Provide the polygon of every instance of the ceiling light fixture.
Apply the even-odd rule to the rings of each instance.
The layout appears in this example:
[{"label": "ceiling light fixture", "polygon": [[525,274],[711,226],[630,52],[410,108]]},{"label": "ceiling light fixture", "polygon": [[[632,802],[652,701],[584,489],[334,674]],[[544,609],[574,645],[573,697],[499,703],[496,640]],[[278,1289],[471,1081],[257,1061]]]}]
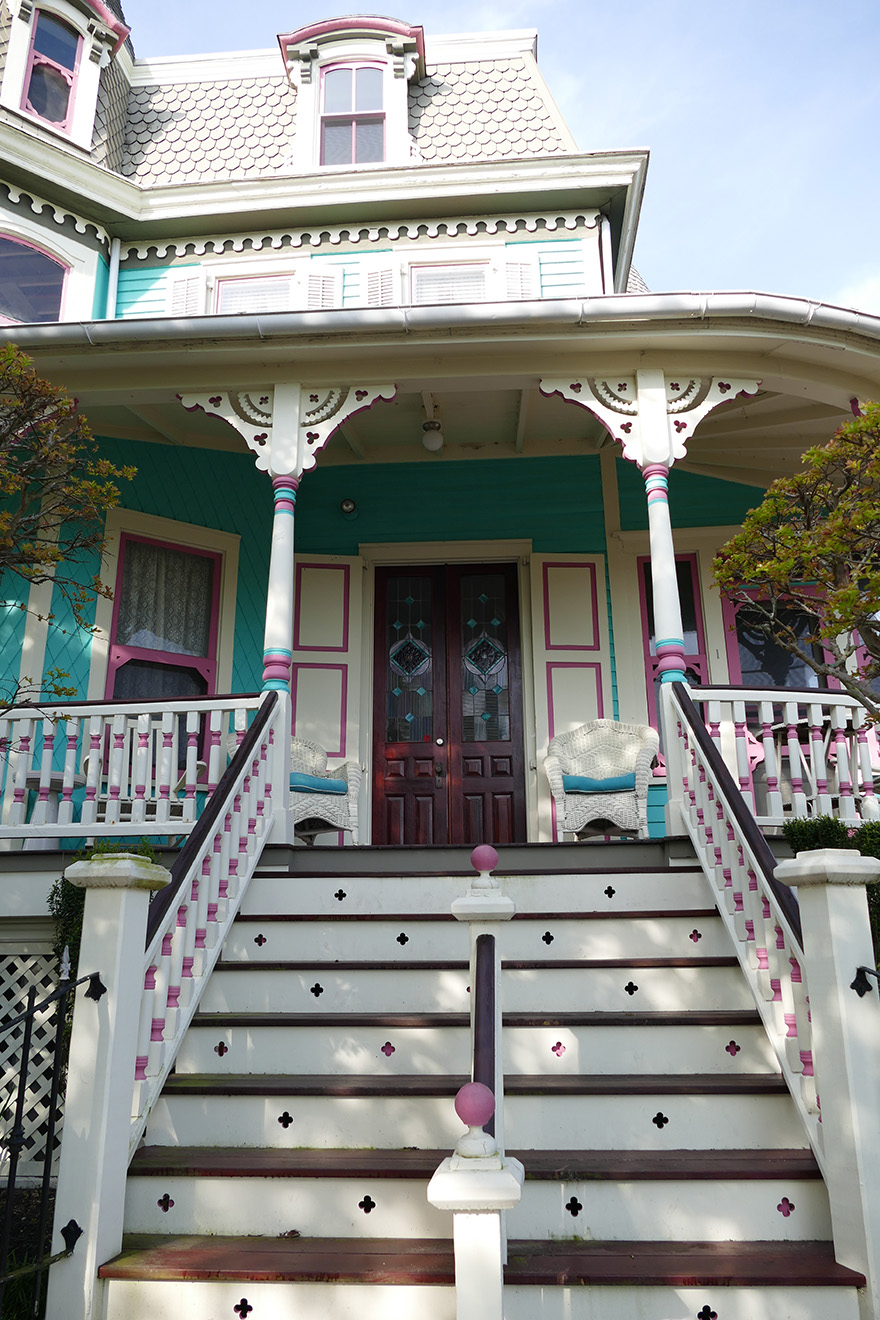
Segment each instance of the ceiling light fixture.
[{"label": "ceiling light fixture", "polygon": [[422,443],[425,449],[431,452],[438,452],[443,448],[444,440],[441,424],[438,420],[427,420],[422,423]]}]

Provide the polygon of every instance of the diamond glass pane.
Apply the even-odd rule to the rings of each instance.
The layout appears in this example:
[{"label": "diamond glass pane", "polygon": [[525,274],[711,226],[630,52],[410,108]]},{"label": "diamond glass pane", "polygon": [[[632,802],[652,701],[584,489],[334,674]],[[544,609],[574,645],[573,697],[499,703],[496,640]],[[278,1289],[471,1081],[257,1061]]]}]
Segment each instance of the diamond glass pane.
[{"label": "diamond glass pane", "polygon": [[462,575],[461,584],[462,654],[461,659],[462,691],[462,738],[464,743],[510,740],[509,671],[504,577],[500,574]]},{"label": "diamond glass pane", "polygon": [[433,736],[433,667],[432,584],[430,578],[408,577],[390,577],[387,581],[386,617],[389,621],[386,631],[386,742],[430,742]]}]

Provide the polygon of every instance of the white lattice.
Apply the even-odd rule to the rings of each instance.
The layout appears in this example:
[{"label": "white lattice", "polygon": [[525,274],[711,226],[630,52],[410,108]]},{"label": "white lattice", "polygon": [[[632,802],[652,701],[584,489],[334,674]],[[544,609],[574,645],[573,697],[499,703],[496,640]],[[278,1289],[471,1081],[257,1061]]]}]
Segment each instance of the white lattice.
[{"label": "white lattice", "polygon": [[[0,955],[0,1110],[0,1175],[6,1177],[10,1156],[5,1144],[14,1122],[25,1023],[7,1030],[4,1025],[25,1012],[29,988],[36,986],[38,1004],[56,988],[55,960],[49,954]],[[20,1152],[17,1179],[19,1183],[42,1174],[45,1144],[48,1122],[54,1047],[56,1007],[53,1003],[35,1017],[31,1036],[24,1117],[25,1143]],[[61,1131],[60,1111],[56,1118],[52,1155],[53,1173],[56,1173]]]}]

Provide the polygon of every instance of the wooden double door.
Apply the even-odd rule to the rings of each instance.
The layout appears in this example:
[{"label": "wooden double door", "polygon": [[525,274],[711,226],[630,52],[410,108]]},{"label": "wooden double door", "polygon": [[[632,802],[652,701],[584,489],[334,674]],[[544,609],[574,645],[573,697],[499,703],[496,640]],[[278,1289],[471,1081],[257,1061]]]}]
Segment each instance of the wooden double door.
[{"label": "wooden double door", "polygon": [[389,844],[503,844],[526,841],[526,823],[522,717],[522,677],[516,564],[378,568],[376,575],[373,825],[373,842]]}]

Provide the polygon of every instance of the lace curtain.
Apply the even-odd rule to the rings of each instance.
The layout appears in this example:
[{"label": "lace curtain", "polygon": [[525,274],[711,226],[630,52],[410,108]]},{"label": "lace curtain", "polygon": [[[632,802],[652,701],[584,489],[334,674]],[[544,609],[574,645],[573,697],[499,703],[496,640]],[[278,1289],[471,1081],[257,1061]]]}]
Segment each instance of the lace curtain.
[{"label": "lace curtain", "polygon": [[123,578],[120,595],[115,642],[121,645],[185,655],[208,656],[213,590],[214,562],[211,558],[149,543],[130,540],[126,543]]}]

